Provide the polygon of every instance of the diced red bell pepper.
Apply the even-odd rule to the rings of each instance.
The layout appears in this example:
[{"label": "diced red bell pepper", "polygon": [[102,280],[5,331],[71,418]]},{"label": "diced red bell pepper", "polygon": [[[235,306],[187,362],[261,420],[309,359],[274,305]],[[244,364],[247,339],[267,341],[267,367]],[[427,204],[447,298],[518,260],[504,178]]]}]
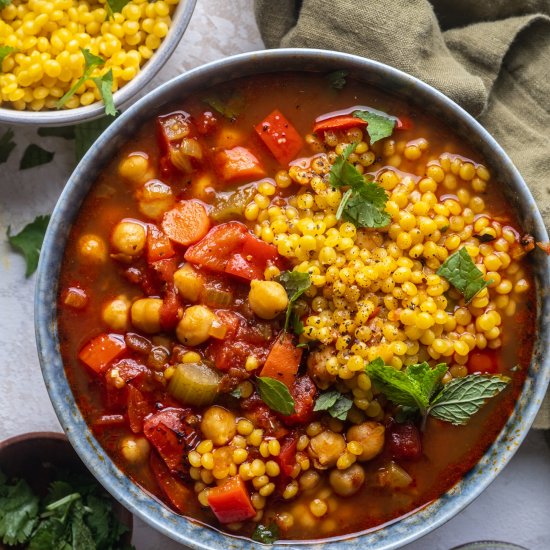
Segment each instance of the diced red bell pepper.
[{"label": "diced red bell pepper", "polygon": [[242,253],[245,257],[251,256],[254,261],[262,265],[264,269],[269,261],[275,262],[280,258],[276,247],[259,239],[250,233],[249,232],[246,236],[243,244]]},{"label": "diced red bell pepper", "polygon": [[269,262],[275,262],[280,258],[276,248],[272,245],[260,240],[250,233],[246,234],[242,248],[231,257],[226,268],[226,273],[240,277],[250,281],[256,279],[264,279],[264,272]]},{"label": "diced red bell pepper", "polygon": [[161,282],[167,283],[172,282],[174,274],[177,269],[177,259],[174,257],[160,260],[151,263],[150,266]]},{"label": "diced red bell pepper", "polygon": [[218,120],[216,116],[210,111],[205,111],[198,116],[194,118],[194,123],[196,127],[199,134],[204,135],[209,135],[217,129],[218,125]]},{"label": "diced red bell pepper", "polygon": [[150,466],[158,485],[168,500],[177,511],[183,514],[187,512],[188,508],[187,504],[193,496],[191,490],[186,487],[183,483],[172,475],[162,460],[153,452],[150,457]]},{"label": "diced red bell pepper", "polygon": [[256,515],[256,511],[252,505],[246,486],[241,477],[237,475],[229,479],[222,485],[210,489],[208,493],[208,504],[220,523],[230,523],[243,521],[250,519]]},{"label": "diced red bell pepper", "polygon": [[234,253],[232,257],[229,260],[225,270],[226,273],[251,281],[255,279],[264,279],[264,270],[256,263],[252,260],[250,260],[241,253]]},{"label": "diced red bell pepper", "polygon": [[255,128],[258,135],[276,159],[281,164],[286,165],[297,156],[303,145],[303,139],[294,127],[279,110],[274,110],[260,123]]},{"label": "diced red bell pepper", "polygon": [[400,460],[416,460],[422,457],[422,446],[420,433],[417,427],[411,423],[394,423],[386,430],[386,447],[385,451],[390,454],[393,458]]},{"label": "diced red bell pepper", "polygon": [[296,347],[291,336],[285,333],[280,336],[273,344],[266,361],[261,371],[261,376],[273,378],[283,383],[290,389],[294,382],[300,363],[302,355],[302,349]]},{"label": "diced red bell pepper", "polygon": [[266,173],[258,158],[248,149],[240,146],[228,149],[218,152],[215,157],[214,162],[217,171],[222,180],[226,182],[237,182],[258,180],[264,177]]},{"label": "diced red bell pepper", "polygon": [[102,374],[107,368],[112,361],[126,351],[126,345],[122,336],[115,334],[106,334],[104,333],[94,338],[83,347],[80,351],[77,357],[98,374]]},{"label": "diced red bell pepper", "polygon": [[315,397],[317,392],[317,388],[312,380],[307,374],[296,379],[290,390],[290,392],[294,400],[295,408],[295,412],[290,416],[279,415],[279,418],[288,426],[304,424],[312,420],[314,414]]},{"label": "diced red bell pepper", "polygon": [[174,256],[175,252],[170,240],[158,227],[153,224],[149,224],[147,234],[147,261],[150,263],[160,261]]},{"label": "diced red bell pepper", "polygon": [[342,130],[355,127],[363,127],[368,125],[368,123],[360,118],[349,115],[341,115],[317,121],[316,121],[313,128],[314,133],[322,132],[332,130]]},{"label": "diced red bell pepper", "polygon": [[213,271],[224,272],[227,266],[228,262],[234,251],[240,247],[244,241],[248,231],[245,225],[239,222],[233,221],[227,223],[221,224],[214,227],[198,242],[188,248],[184,256],[185,260],[193,264],[200,265]]},{"label": "diced red bell pepper", "polygon": [[141,391],[129,383],[128,388],[128,417],[130,428],[133,433],[141,433],[143,430],[144,419],[153,412],[153,409],[144,397]]},{"label": "diced red bell pepper", "polygon": [[296,462],[297,443],[298,439],[296,435],[290,434],[283,442],[280,448],[280,452],[277,459],[279,465],[282,473],[289,477],[292,473]]}]

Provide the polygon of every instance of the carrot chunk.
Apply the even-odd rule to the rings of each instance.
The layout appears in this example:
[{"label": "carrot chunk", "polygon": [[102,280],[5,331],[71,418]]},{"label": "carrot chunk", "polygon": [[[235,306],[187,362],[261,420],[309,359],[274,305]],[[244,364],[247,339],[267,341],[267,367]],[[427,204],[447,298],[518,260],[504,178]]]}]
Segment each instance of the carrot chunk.
[{"label": "carrot chunk", "polygon": [[126,345],[122,336],[114,334],[102,334],[94,338],[83,347],[78,355],[79,359],[97,373],[102,374],[111,362],[122,354],[126,349]]},{"label": "carrot chunk", "polygon": [[210,227],[210,222],[207,211],[201,203],[192,200],[190,201],[180,201],[175,207],[164,214],[162,225],[162,229],[171,240],[184,246],[188,246],[197,242],[206,235]]},{"label": "carrot chunk", "polygon": [[218,153],[215,158],[215,164],[220,177],[227,182],[232,182],[250,180],[256,180],[264,177],[266,173],[260,162],[252,152],[246,148],[238,146],[231,149],[224,150]]},{"label": "carrot chunk", "polygon": [[276,340],[272,347],[261,372],[261,377],[268,377],[276,379],[283,383],[289,388],[292,386],[299,367],[303,351],[295,346],[290,335],[284,334]]},{"label": "carrot chunk", "polygon": [[255,127],[255,131],[279,163],[285,165],[295,158],[303,146],[303,141],[300,135],[294,127],[279,110],[275,110]]},{"label": "carrot chunk", "polygon": [[256,511],[252,505],[246,486],[241,477],[237,475],[231,478],[222,485],[210,489],[208,493],[208,503],[211,509],[221,523],[228,523],[244,521],[250,519],[256,515]]}]

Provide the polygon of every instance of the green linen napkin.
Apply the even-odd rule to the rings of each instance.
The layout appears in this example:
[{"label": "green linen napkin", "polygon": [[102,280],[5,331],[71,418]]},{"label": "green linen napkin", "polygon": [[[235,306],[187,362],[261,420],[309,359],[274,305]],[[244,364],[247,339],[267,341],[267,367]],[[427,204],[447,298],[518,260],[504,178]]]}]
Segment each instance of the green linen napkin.
[{"label": "green linen napkin", "polygon": [[[255,0],[255,14],[266,48],[295,47],[319,48],[352,53],[380,61],[412,74],[437,88],[478,118],[509,154],[531,189],[548,227],[550,223],[550,0],[459,0],[308,0]],[[534,425],[539,428],[550,428],[550,399],[548,395]]]}]

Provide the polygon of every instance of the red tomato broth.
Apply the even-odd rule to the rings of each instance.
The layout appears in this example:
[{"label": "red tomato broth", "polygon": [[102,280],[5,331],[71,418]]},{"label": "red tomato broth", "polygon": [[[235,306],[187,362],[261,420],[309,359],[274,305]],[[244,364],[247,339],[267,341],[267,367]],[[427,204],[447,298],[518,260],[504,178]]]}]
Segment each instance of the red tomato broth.
[{"label": "red tomato broth", "polygon": [[[132,465],[121,454],[120,439],[132,435],[126,412],[127,388],[106,390],[105,383],[77,359],[79,351],[93,338],[107,331],[101,312],[104,303],[124,294],[132,301],[144,295],[140,285],[130,282],[124,273],[130,265],[146,271],[145,254],[128,264],[108,259],[108,265],[81,262],[79,238],[92,233],[109,245],[113,226],[122,219],[129,218],[155,224],[140,213],[135,195],[137,188],[117,175],[117,164],[133,151],[146,154],[152,167],[157,166],[163,154],[156,138],[156,123],[154,119],[145,124],[130,142],[125,144],[98,178],[84,202],[66,247],[60,283],[59,333],[66,372],[76,400],[86,420],[104,448],[122,470],[144,489],[170,505],[170,500],[160,488],[148,462]],[[511,387],[487,404],[468,425],[459,427],[429,418],[422,439],[423,458],[399,463],[414,480],[411,487],[391,491],[376,486],[376,474],[389,458],[384,452],[363,465],[366,475],[365,487],[354,496],[342,497],[333,494],[328,497],[328,514],[316,519],[308,511],[308,502],[330,485],[324,479],[315,488],[302,491],[295,500],[269,499],[260,523],[266,524],[277,515],[292,509],[295,516],[310,518],[284,529],[281,536],[288,539],[306,539],[342,535],[374,528],[399,517],[431,501],[453,486],[480,458],[496,437],[507,419],[522,388],[531,354],[535,306],[532,279],[528,266],[523,267],[532,288],[518,304],[516,317],[503,317],[502,347],[498,352],[501,372],[512,379]],[[163,175],[155,169],[151,175],[170,185],[176,200],[199,199],[210,210],[217,194],[238,188],[240,184],[225,184],[217,179],[215,168],[210,165],[220,140],[221,128],[243,136],[234,143],[223,142],[226,148],[244,146],[260,161],[269,179],[282,168],[253,129],[275,109],[280,110],[302,136],[309,134],[317,116],[361,104],[412,120],[412,129],[394,131],[393,138],[406,141],[422,137],[430,142],[430,155],[436,158],[447,151],[477,163],[484,160],[439,121],[387,94],[349,79],[343,91],[332,90],[322,75],[284,73],[241,79],[224,85],[224,94],[236,89],[245,107],[234,122],[228,122],[201,100],[211,93],[217,93],[219,89],[191,96],[177,105],[165,107],[162,112],[184,111],[191,114],[191,120],[199,120],[205,112],[212,112],[218,124],[214,131],[210,115],[202,126],[208,132],[200,137],[206,151],[213,150],[205,169],[198,168],[189,176],[173,171]],[[168,394],[162,383],[162,370],[151,369],[136,385],[154,411],[165,407],[186,407]],[[492,180],[483,196],[489,197],[492,216],[507,218],[505,224],[518,227],[508,204]],[[245,312],[249,282],[241,278],[205,272],[206,278],[228,278],[234,301],[231,310]],[[262,343],[250,334],[239,349],[227,348],[226,353],[245,356],[253,352],[261,356],[260,348],[265,350],[264,361],[277,329]],[[209,509],[202,507],[195,497],[187,499],[185,516],[224,529]],[[90,298],[84,309],[71,309],[62,303],[62,290],[77,285]],[[93,424],[104,415],[123,415],[126,425]],[[196,348],[202,352],[224,349],[225,341],[212,339]],[[414,172],[417,162],[403,158],[397,173]],[[254,524],[245,523],[229,532],[250,536]],[[149,337],[163,345],[167,337],[181,347],[172,331],[164,335]],[[305,141],[296,158],[310,158],[315,155]],[[300,187],[294,184],[277,192],[284,199],[297,191]],[[172,242],[179,264],[187,248]],[[128,349],[123,357],[144,361],[143,355]],[[216,403],[234,408],[231,398],[223,396]],[[193,482],[187,479],[183,482],[193,493]],[[193,407],[199,417],[206,407]],[[208,186],[199,185],[202,177],[208,178]],[[175,485],[175,493],[181,493],[179,485]],[[161,296],[155,289],[150,296]],[[438,195],[453,194],[443,190]],[[522,368],[511,370],[517,364]]]}]

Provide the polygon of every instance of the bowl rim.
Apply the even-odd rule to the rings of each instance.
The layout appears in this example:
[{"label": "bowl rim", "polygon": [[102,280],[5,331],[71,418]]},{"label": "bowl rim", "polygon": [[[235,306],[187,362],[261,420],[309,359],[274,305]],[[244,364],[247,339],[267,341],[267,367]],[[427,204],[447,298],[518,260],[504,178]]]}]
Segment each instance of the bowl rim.
[{"label": "bowl rim", "polygon": [[[145,87],[163,67],[179,43],[187,28],[195,9],[197,0],[180,0],[174,12],[172,23],[166,36],[151,58],[146,61],[135,78],[113,93],[113,100],[117,110],[121,108]],[[43,111],[19,111],[12,109],[0,107],[0,123],[17,126],[30,125],[42,127],[72,125],[97,119],[105,115],[105,109],[102,101],[96,101],[92,104],[71,109]]]},{"label": "bowl rim", "polygon": [[[165,96],[196,79],[211,77],[219,68],[230,74],[253,61],[261,67],[244,75],[271,72],[268,64],[291,60],[305,64],[326,65],[326,71],[344,68],[361,72],[373,71],[401,84],[414,87],[459,120],[491,149],[492,160],[505,168],[510,185],[526,206],[519,211],[529,210],[529,219],[538,240],[548,240],[547,231],[530,191],[511,161],[489,133],[470,115],[442,93],[414,77],[382,63],[350,54],[322,50],[289,48],[244,53],[200,66],[167,82],[150,92],[126,111],[106,130],[85,155],[69,180],[54,210],[44,241],[39,266],[35,297],[35,329],[41,367],[50,398],[60,422],[73,446],[95,476],[116,499],[151,526],[176,541],[198,549],[227,549],[264,548],[262,544],[229,535],[177,515],[126,478],[102,449],[82,418],[64,374],[57,341],[56,318],[57,276],[70,224],[63,221],[66,216],[71,217],[80,206],[71,205],[83,184],[87,193],[91,183],[82,184],[82,172],[102,158],[102,151],[135,115],[137,119],[166,102]],[[525,437],[543,400],[550,378],[550,355],[543,356],[539,344],[550,339],[550,295],[538,296],[537,338],[528,377],[512,414],[498,436],[477,464],[451,489],[436,500],[401,518],[372,531],[321,540],[277,542],[273,546],[279,548],[313,548],[317,550],[340,550],[344,543],[347,550],[358,550],[366,544],[373,550],[391,550],[416,540],[449,520],[470,503],[487,487],[510,460]],[[550,287],[550,258],[545,258],[536,263],[540,265],[537,282],[544,287]]]}]

